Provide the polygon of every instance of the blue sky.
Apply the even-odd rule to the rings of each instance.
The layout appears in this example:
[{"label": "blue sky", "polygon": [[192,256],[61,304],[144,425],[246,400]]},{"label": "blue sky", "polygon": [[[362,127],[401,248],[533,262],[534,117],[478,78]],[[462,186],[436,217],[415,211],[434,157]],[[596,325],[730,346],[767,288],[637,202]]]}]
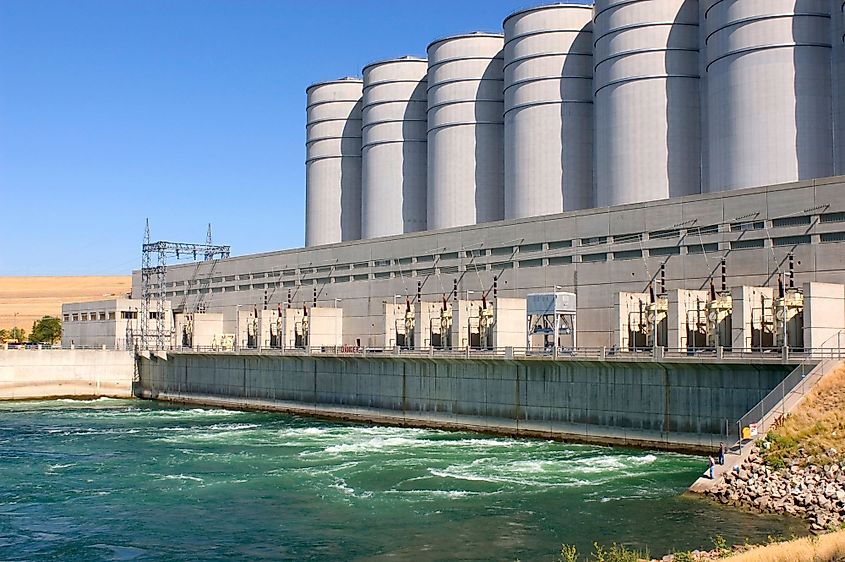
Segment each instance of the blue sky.
[{"label": "blue sky", "polygon": [[89,275],[126,274],[139,267],[144,218],[150,218],[153,239],[204,242],[207,223],[212,222],[216,242],[230,244],[234,255],[301,247],[304,239],[304,161],[305,87],[311,83],[359,73],[367,62],[408,54],[424,56],[427,43],[438,37],[475,30],[500,31],[504,16],[531,3],[501,0],[354,1],[222,0],[0,0],[0,275]]}]

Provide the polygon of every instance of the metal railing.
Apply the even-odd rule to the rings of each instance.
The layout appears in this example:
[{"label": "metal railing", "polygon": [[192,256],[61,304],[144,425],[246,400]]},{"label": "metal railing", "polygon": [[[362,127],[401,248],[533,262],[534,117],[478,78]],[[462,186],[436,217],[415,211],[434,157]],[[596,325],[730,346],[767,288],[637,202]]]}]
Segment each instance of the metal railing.
[{"label": "metal railing", "polygon": [[279,355],[310,355],[374,357],[388,356],[490,359],[543,359],[566,360],[570,359],[612,361],[643,361],[704,362],[721,361],[736,362],[752,360],[759,362],[791,364],[812,362],[827,358],[845,357],[845,349],[835,348],[802,349],[726,350],[722,348],[642,348],[633,350],[610,347],[567,347],[547,348],[505,347],[492,348],[464,347],[442,348],[438,347],[412,348],[342,345],[338,346],[319,346],[287,348],[246,348],[234,349],[217,346],[196,346],[192,348],[171,348],[173,352],[262,354]]},{"label": "metal railing", "polygon": [[[845,358],[845,350],[838,346],[842,340],[845,330],[841,330],[826,339],[820,348],[808,350],[804,353],[805,357],[775,388],[736,422],[737,438],[741,445],[745,437],[744,430],[748,429],[747,435],[751,438],[764,436],[772,426],[783,420],[791,410],[821,379],[828,370]],[[824,346],[834,341],[834,337],[838,347],[829,348]]]}]

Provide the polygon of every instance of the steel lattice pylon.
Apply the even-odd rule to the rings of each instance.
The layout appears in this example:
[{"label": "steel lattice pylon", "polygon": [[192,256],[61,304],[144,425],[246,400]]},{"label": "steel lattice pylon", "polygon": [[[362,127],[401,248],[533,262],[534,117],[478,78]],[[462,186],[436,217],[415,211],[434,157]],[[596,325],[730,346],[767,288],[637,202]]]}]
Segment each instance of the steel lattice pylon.
[{"label": "steel lattice pylon", "polygon": [[[140,349],[163,349],[165,345],[165,338],[170,335],[165,333],[165,306],[167,263],[168,257],[182,258],[190,257],[195,261],[199,255],[206,261],[230,257],[230,245],[215,245],[211,243],[211,224],[209,226],[206,244],[161,241],[150,242],[149,220],[147,220],[142,251],[141,287],[142,307],[140,320]],[[151,334],[148,325],[152,299],[156,300],[156,324],[155,333]],[[156,254],[156,266],[152,265],[152,255]]]}]

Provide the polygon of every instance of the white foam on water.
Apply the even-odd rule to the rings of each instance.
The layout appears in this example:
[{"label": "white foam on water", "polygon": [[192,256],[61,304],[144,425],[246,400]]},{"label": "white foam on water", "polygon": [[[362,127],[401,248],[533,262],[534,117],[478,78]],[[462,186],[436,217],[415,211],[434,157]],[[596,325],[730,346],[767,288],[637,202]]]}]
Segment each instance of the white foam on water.
[{"label": "white foam on water", "polygon": [[403,437],[377,437],[369,440],[357,443],[345,443],[329,446],[322,451],[331,454],[356,453],[366,453],[401,447],[406,448],[424,446],[428,446],[430,442],[414,439],[410,439]]},{"label": "white foam on water", "polygon": [[373,493],[369,491],[358,494],[355,489],[348,485],[346,481],[342,478],[335,478],[335,482],[333,484],[329,484],[329,488],[336,489],[340,491],[345,495],[356,498],[360,499],[364,499],[372,497]]},{"label": "white foam on water", "polygon": [[176,475],[163,475],[163,478],[159,479],[170,480],[183,480],[194,481],[202,483],[205,481],[201,478],[182,474]]},{"label": "white foam on water", "polygon": [[65,398],[56,400],[56,402],[64,403],[79,404],[93,403],[112,402],[125,402],[125,399],[121,399],[105,397],[101,397],[94,399],[81,399]]},{"label": "white foam on water", "polygon": [[55,471],[61,470],[72,467],[77,465],[77,463],[68,463],[66,464],[54,464],[48,465],[47,470],[48,473],[57,472]]},{"label": "white foam on water", "polygon": [[249,423],[222,423],[220,424],[214,424],[209,426],[203,429],[209,430],[218,431],[238,431],[258,428],[261,427],[257,424]]}]

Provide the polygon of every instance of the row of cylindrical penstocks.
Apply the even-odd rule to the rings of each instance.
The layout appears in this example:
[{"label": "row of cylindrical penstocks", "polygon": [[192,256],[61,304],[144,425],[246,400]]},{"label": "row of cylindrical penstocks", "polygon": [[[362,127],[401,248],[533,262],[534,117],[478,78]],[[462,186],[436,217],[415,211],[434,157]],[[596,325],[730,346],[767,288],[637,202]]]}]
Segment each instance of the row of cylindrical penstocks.
[{"label": "row of cylindrical penstocks", "polygon": [[845,174],[845,0],[597,0],[595,5],[561,4],[523,10],[504,19],[504,34],[475,33],[440,39],[427,46],[428,59],[407,57],[370,64],[363,69],[363,80],[349,77],[308,87],[306,246],[511,219]]}]

